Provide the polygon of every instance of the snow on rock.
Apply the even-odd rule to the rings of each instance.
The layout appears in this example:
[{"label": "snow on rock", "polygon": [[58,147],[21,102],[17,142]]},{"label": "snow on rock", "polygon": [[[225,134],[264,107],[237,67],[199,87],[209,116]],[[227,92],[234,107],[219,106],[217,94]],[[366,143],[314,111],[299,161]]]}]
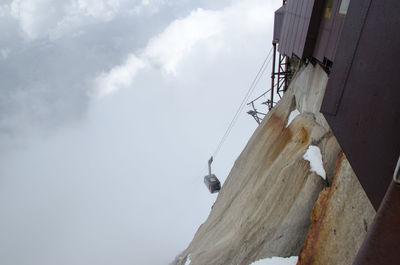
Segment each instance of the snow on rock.
[{"label": "snow on rock", "polygon": [[307,150],[303,157],[304,159],[309,161],[310,163],[310,171],[311,171],[315,172],[325,180],[326,178],[326,173],[323,166],[322,157],[321,152],[318,146],[316,146],[310,145]]},{"label": "snow on rock", "polygon": [[293,121],[295,117],[299,115],[301,113],[296,109],[292,111],[289,116],[286,127],[288,127],[292,121]]},{"label": "snow on rock", "polygon": [[[302,157],[311,143],[316,142],[322,142],[322,138],[327,135],[327,130],[316,123],[313,115],[299,115],[288,129],[283,128],[292,109],[294,97],[289,90],[271,111],[257,129],[236,161],[221,190],[207,220],[200,226],[188,248],[183,252],[183,256],[190,254],[192,265],[250,264],[254,261],[268,257],[288,257],[297,255],[300,251],[308,230],[311,210],[326,182],[316,174],[309,174],[310,168]],[[173,265],[185,265],[185,259]],[[321,144],[321,150],[325,155],[325,145]]]},{"label": "snow on rock", "polygon": [[285,258],[279,257],[275,257],[259,260],[255,262],[254,262],[250,265],[296,265],[298,258],[297,256],[291,256],[293,257]]},{"label": "snow on rock", "polygon": [[375,214],[375,210],[370,202],[349,163],[342,152],[337,157],[336,166],[334,169],[334,177],[331,187],[327,187],[320,193],[310,216],[311,224],[308,234],[300,253],[298,254],[299,258],[298,265],[321,264],[352,264],[363,241],[367,233],[369,224],[371,224]]},{"label": "snow on rock", "polygon": [[[367,231],[365,219],[369,225],[373,218],[373,208],[349,165],[346,166],[345,174],[337,175],[337,161],[340,148],[334,136],[330,133],[323,116],[319,111],[328,77],[319,65],[308,64],[294,77],[289,88],[280,101],[266,116],[261,124],[257,128],[235,163],[224,184],[206,221],[200,226],[188,248],[180,255],[188,259],[181,258],[170,265],[209,265],[232,264],[249,264],[256,260],[252,265],[271,265],[296,264],[297,258],[282,259],[278,258],[259,260],[265,257],[283,257],[298,255],[298,264],[310,264],[309,260],[315,261],[315,264],[351,264]],[[295,101],[298,111],[308,115],[298,115],[289,130],[284,128],[289,119]],[[307,243],[303,244],[309,229],[310,217],[313,207],[318,210],[314,211],[311,219],[316,226]],[[324,189],[327,182],[316,174],[309,174],[310,169],[323,176],[329,178],[334,176],[332,187]],[[315,203],[320,196],[326,203],[320,202],[322,206],[317,208]],[[309,246],[308,253],[300,252],[300,248]],[[321,150],[315,146],[310,143],[319,143]],[[310,161],[310,167],[302,158],[304,153],[304,159]],[[325,191],[329,196],[321,197]]]},{"label": "snow on rock", "polygon": [[185,264],[185,265],[189,265],[191,262],[190,253],[187,257]]}]

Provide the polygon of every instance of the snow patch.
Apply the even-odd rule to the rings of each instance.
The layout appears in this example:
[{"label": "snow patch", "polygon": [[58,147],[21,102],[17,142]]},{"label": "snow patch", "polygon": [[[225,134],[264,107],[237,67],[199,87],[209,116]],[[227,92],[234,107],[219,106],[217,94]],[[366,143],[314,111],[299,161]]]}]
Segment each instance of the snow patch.
[{"label": "snow patch", "polygon": [[191,262],[190,255],[190,253],[187,257],[185,264],[185,265],[189,265]]},{"label": "snow patch", "polygon": [[285,258],[279,257],[275,257],[259,260],[255,262],[254,262],[250,265],[296,265],[298,258],[297,256],[293,256],[291,257]]},{"label": "snow patch", "polygon": [[324,169],[322,159],[322,155],[320,150],[318,146],[314,146],[310,145],[307,150],[303,157],[304,159],[309,161],[310,163],[310,171],[311,171],[315,172],[325,180],[326,180],[326,173]]},{"label": "snow patch", "polygon": [[294,110],[290,113],[286,127],[288,127],[292,121],[293,121],[295,117],[296,117],[301,113],[296,109]]}]

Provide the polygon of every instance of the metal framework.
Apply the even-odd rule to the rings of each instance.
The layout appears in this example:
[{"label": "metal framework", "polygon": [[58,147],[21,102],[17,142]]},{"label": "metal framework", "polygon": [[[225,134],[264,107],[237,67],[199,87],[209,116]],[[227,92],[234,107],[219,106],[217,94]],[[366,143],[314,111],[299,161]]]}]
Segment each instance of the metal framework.
[{"label": "metal framework", "polygon": [[[277,53],[277,47],[278,41],[274,40],[272,44],[273,46],[272,68],[271,77],[271,88],[261,95],[247,104],[253,108],[247,112],[247,113],[253,117],[259,125],[266,114],[258,111],[255,107],[254,103],[261,98],[267,96],[269,92],[269,98],[265,101],[260,104],[266,104],[269,112],[277,102],[274,102],[274,96],[275,94],[281,99],[288,86],[288,80],[291,76],[290,65],[289,58],[282,54]],[[286,0],[283,0],[283,5],[286,5]],[[261,114],[264,117],[260,117]]]},{"label": "metal framework", "polygon": [[287,90],[288,84],[288,78],[290,78],[292,73],[289,69],[289,61],[287,56],[280,54],[279,57],[278,69],[277,78],[277,93],[280,98],[284,95],[282,94]]},{"label": "metal framework", "polygon": [[[268,90],[258,97],[246,104],[252,106],[252,110],[250,110],[246,113],[252,116],[258,124],[260,124],[266,114],[266,113],[259,112],[256,108],[254,103],[266,95],[269,91],[270,90]],[[267,101],[260,103],[267,105],[270,110],[270,108],[271,103],[269,99],[268,98]],[[264,115],[262,117],[258,116],[260,115]]]},{"label": "metal framework", "polygon": [[[270,95],[271,105],[269,111],[273,107],[276,102],[274,102],[274,94],[277,94],[280,100],[282,98],[283,94],[287,90],[288,84],[288,80],[291,76],[290,65],[288,57],[282,54],[277,53],[276,48],[277,50],[277,43],[273,42],[273,57],[271,79],[271,91]],[[277,64],[276,66],[276,62],[278,62]]]},{"label": "metal framework", "polygon": [[[288,79],[291,75],[289,64],[289,60],[287,56],[277,53],[277,45],[280,40],[273,40],[273,53],[272,64],[271,81],[270,98],[268,101],[268,107],[270,111],[276,103],[274,100],[274,95],[277,94],[280,100],[281,99],[288,86]],[[282,1],[283,6],[286,5],[287,0]],[[276,62],[278,62],[278,66],[276,66]]]}]

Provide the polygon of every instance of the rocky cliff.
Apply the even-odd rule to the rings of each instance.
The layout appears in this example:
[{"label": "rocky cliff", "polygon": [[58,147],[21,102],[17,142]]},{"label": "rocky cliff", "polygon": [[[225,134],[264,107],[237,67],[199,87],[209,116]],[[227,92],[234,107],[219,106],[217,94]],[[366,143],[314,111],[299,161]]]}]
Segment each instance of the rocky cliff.
[{"label": "rocky cliff", "polygon": [[[327,75],[321,67],[309,64],[300,68],[292,80],[289,88],[282,99],[265,117],[236,161],[220,192],[207,220],[201,225],[187,249],[175,260],[173,264],[188,264],[190,255],[190,265],[235,264],[250,264],[258,259],[276,256],[284,257],[300,255],[298,264],[351,264],[375,213],[324,118],[319,111],[327,80]],[[304,156],[311,145],[321,154],[324,174],[314,168]],[[299,114],[290,122],[289,118],[295,109]]]}]

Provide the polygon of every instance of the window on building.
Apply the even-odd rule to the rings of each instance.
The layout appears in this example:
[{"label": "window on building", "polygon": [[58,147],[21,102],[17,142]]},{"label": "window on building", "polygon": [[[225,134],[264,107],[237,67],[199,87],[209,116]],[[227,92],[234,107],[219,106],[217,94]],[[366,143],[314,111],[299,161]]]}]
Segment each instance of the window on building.
[{"label": "window on building", "polygon": [[339,14],[346,15],[347,13],[348,8],[350,1],[351,0],[342,0],[341,3],[339,10]]},{"label": "window on building", "polygon": [[332,8],[333,2],[333,0],[327,0],[325,6],[324,12],[324,16],[326,19],[330,19],[331,15]]}]

